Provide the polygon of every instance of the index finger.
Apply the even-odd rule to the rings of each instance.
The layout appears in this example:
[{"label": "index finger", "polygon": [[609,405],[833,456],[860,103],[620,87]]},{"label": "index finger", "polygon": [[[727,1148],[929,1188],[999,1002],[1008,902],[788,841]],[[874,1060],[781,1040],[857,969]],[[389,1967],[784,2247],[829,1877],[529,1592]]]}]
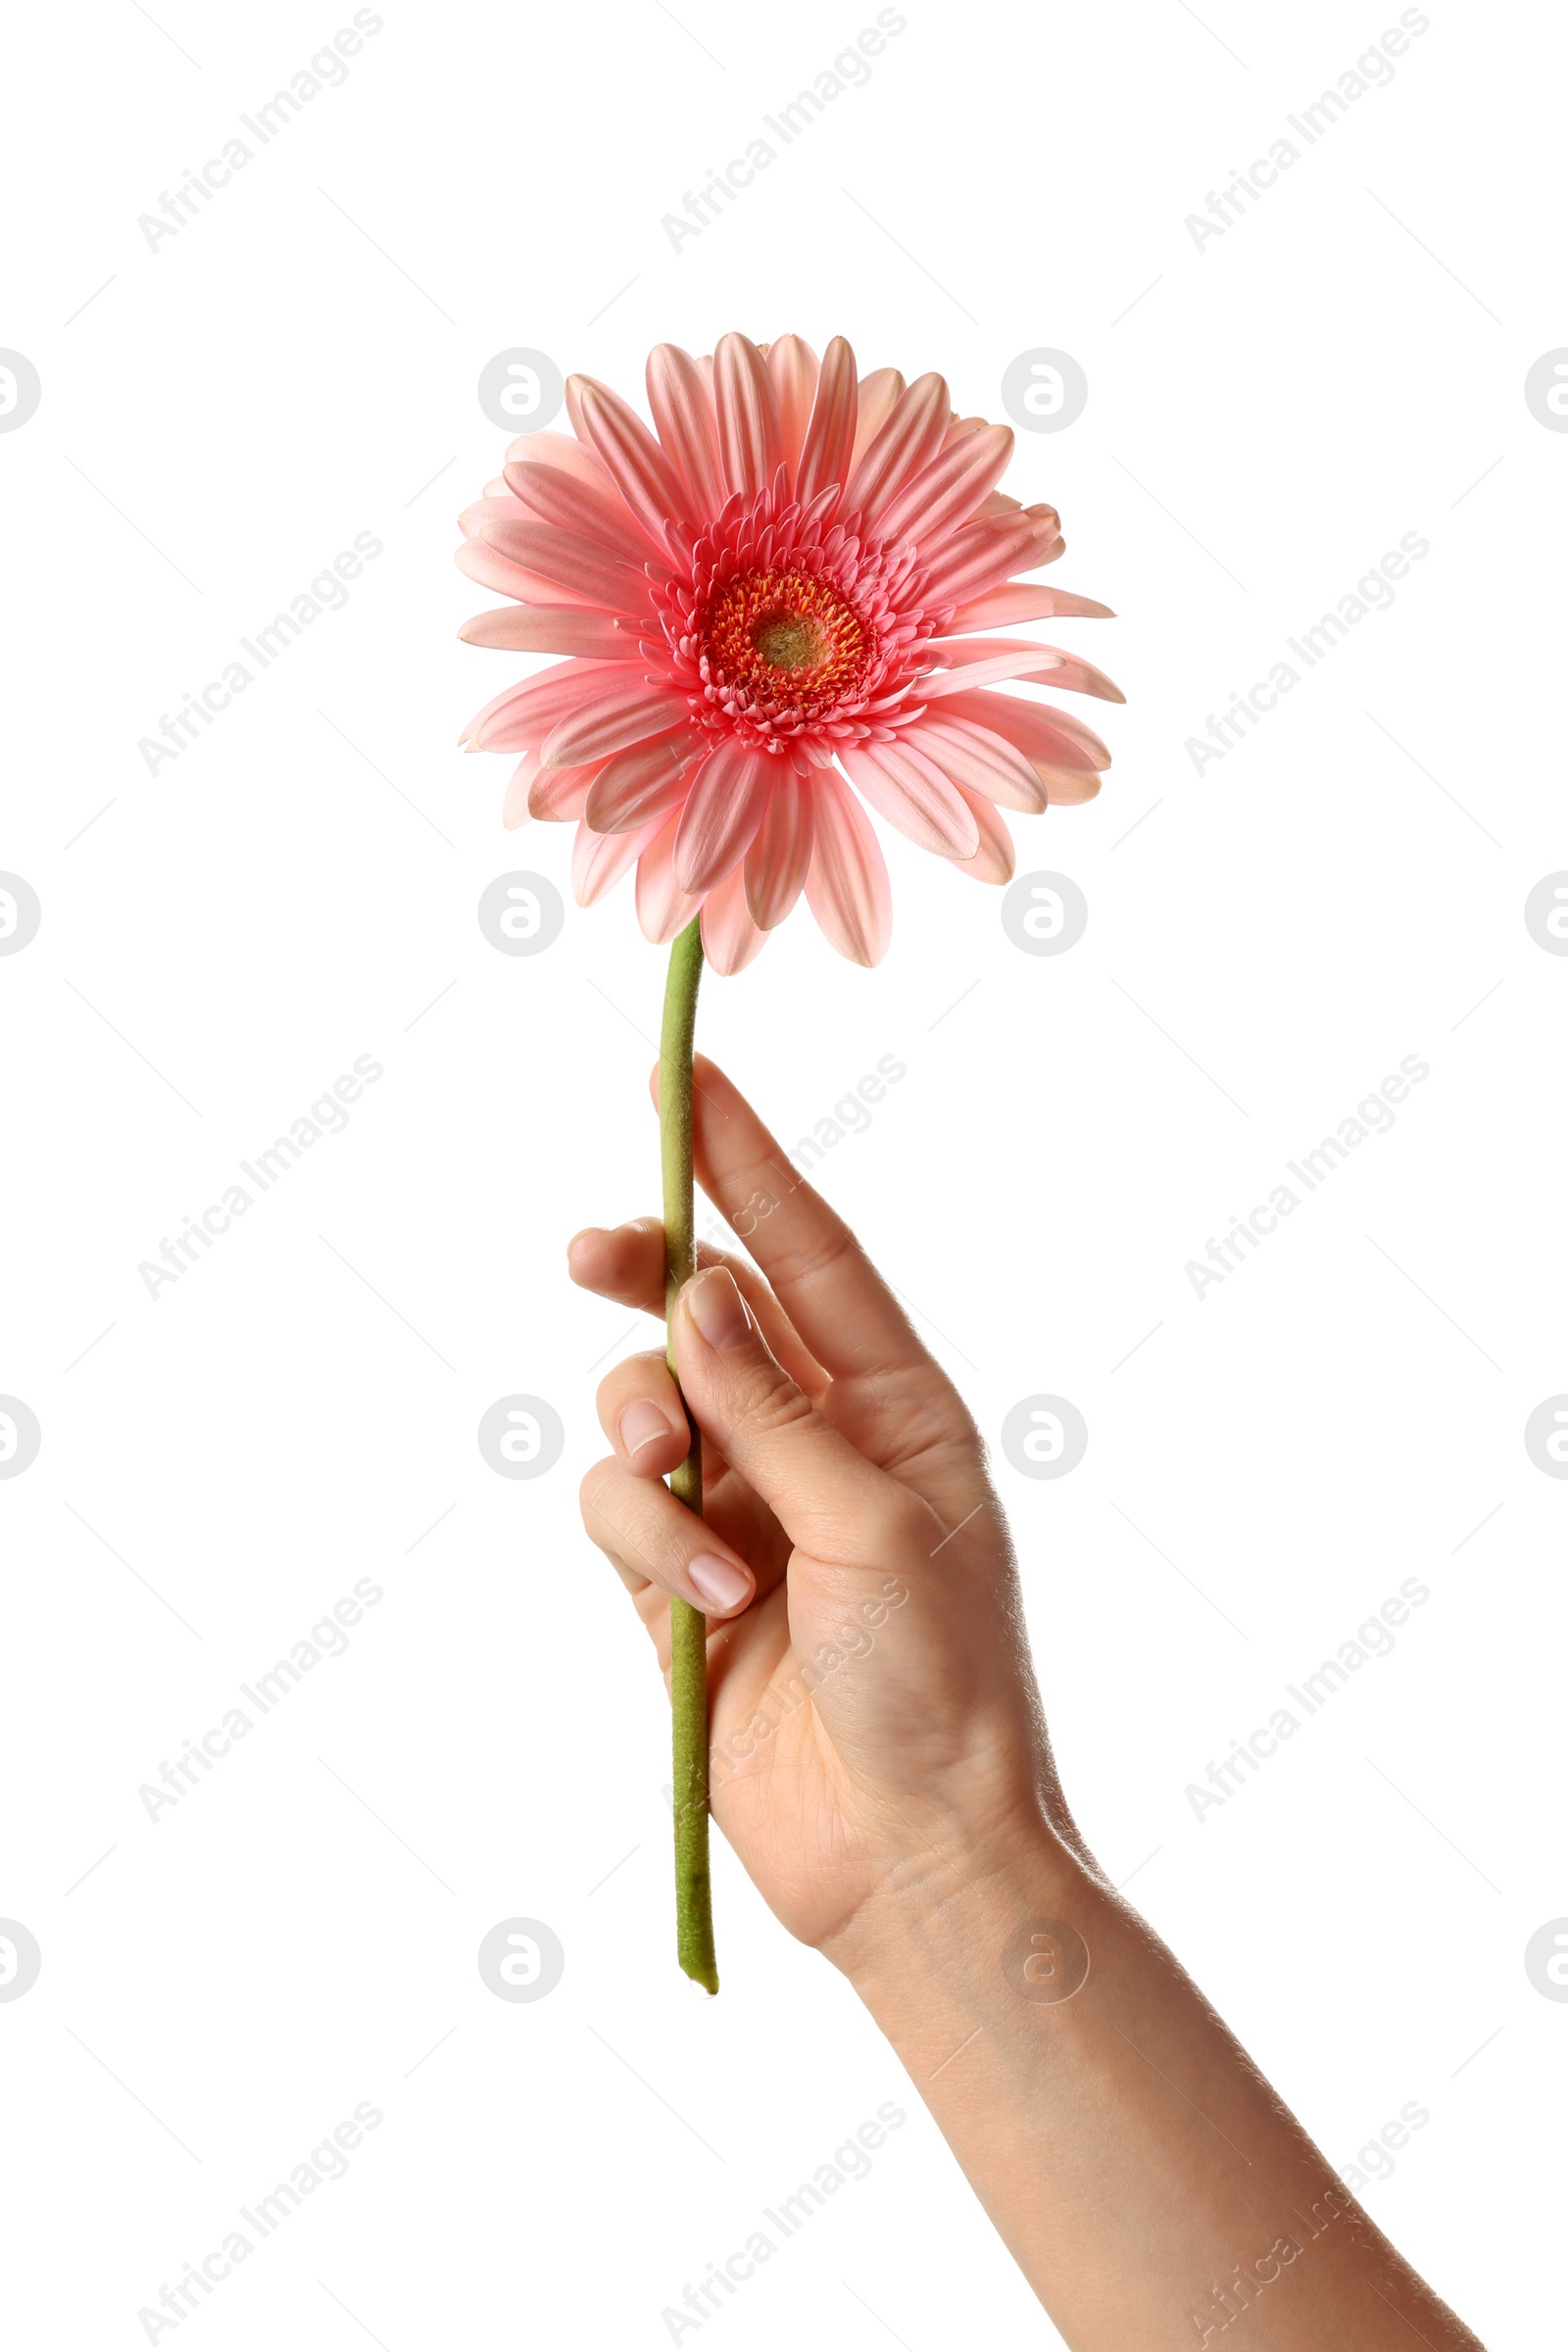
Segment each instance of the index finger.
[{"label": "index finger", "polygon": [[[697,1056],[694,1073],[694,1144],[697,1176],[704,1190],[760,1266],[782,1306],[813,1356],[834,1379],[936,1368],[905,1312],[845,1221],[817,1195],[732,1083],[707,1056]],[[658,1065],[650,1085],[657,1104]]]}]

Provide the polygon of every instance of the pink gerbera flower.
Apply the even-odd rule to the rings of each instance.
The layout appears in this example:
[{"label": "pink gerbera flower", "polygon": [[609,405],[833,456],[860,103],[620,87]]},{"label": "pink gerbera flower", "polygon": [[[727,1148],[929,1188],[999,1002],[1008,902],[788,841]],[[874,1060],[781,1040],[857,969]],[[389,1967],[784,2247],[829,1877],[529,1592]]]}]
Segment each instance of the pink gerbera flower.
[{"label": "pink gerbera flower", "polygon": [[794,335],[763,347],[732,332],[701,363],[669,344],[651,353],[646,383],[657,435],[615,392],[582,375],[565,385],[573,436],[542,431],[513,442],[503,475],[463,517],[462,570],[514,603],[475,617],[461,633],[469,643],[565,658],[496,697],[468,726],[470,748],[522,754],[506,796],[504,822],[577,819],[572,874],[579,904],[593,903],[635,863],[637,914],[650,940],[667,944],[700,912],[704,955],[721,974],[744,967],[803,893],[833,947],[865,965],[884,955],[892,922],[887,869],[862,801],[912,840],[980,881],[1003,883],[1013,873],[1012,840],[998,808],[1033,811],[1093,797],[1110,755],[1088,726],[1055,707],[991,690],[1004,679],[1123,700],[1104,674],[1071,654],[987,631],[1056,615],[1107,615],[1091,600],[1013,580],[1062,553],[1058,514],[997,491],[1013,444],[1009,428],[954,416],[945,380],[882,369],[858,381],[849,343],[836,337],[821,362]]}]

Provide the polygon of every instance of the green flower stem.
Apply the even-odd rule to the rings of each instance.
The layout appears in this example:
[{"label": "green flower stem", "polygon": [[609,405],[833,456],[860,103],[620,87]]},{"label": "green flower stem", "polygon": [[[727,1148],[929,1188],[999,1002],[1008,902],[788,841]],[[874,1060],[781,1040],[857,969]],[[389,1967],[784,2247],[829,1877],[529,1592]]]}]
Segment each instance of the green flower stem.
[{"label": "green flower stem", "polygon": [[[706,1616],[692,1604],[672,1596],[670,1637],[677,1953],[683,1971],[713,1994],[718,1988],[712,1928],[709,1847],[709,1752]],[[660,1111],[665,1260],[666,1331],[672,1318],[679,1290],[697,1269],[693,1178],[693,1042],[703,956],[699,921],[695,918],[672,943],[662,1015],[660,1068]],[[700,1516],[703,1508],[701,1437],[693,1426],[691,1451],[669,1479],[672,1494]]]}]

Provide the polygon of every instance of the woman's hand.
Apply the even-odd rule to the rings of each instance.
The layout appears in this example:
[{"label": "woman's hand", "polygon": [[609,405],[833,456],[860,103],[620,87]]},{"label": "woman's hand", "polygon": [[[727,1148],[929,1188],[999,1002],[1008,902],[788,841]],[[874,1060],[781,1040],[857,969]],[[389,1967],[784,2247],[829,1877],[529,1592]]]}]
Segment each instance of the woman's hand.
[{"label": "woman's hand", "polygon": [[[696,1069],[696,1170],[703,1189],[762,1268],[707,1250],[677,1308],[672,1343],[686,1398],[704,1436],[705,1519],[699,1520],[662,1483],[687,1452],[687,1416],[662,1351],[624,1360],[600,1384],[599,1416],[614,1451],[582,1482],[584,1525],[620,1573],[668,1674],[670,1593],[708,1613],[713,1816],[772,1909],[795,1936],[845,1960],[887,1890],[972,1884],[1054,1820],[1069,1841],[1026,1648],[1013,1554],[972,1418],[846,1225],[808,1185],[745,1101],[710,1061]],[[665,1303],[662,1228],[647,1219],[574,1238],[568,1266],[578,1284],[662,1317]]]},{"label": "woman's hand", "polygon": [[[1393,2352],[1419,2337],[1437,2352],[1479,2352],[1477,2341],[1389,2245],[1186,1975],[1086,1855],[1056,1785],[1025,1643],[1014,1560],[972,1420],[845,1225],[812,1192],[728,1082],[706,1061],[696,1072],[699,1180],[762,1268],[709,1255],[677,1304],[672,1341],[685,1396],[704,1436],[706,1520],[698,1520],[661,1483],[687,1453],[687,1418],[662,1353],[627,1360],[602,1383],[598,1406],[615,1452],[583,1481],[586,1527],[620,1571],[667,1671],[670,1593],[708,1612],[714,1817],[779,1919],[842,1967],[888,2035],[997,2227],[1074,2352],[1214,2346],[1226,2332],[1276,2352]],[[569,1259],[578,1283],[657,1315],[663,1311],[662,1230],[651,1220],[577,1236]]]}]

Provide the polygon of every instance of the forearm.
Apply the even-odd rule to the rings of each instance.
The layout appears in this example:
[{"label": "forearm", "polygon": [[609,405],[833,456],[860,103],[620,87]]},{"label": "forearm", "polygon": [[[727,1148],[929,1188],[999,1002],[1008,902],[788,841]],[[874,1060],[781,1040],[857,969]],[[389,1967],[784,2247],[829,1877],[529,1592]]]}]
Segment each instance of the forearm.
[{"label": "forearm", "polygon": [[1073,2352],[1150,2352],[1218,2343],[1238,2319],[1255,2352],[1321,2352],[1322,2345],[1400,2349],[1424,2336],[1435,2352],[1476,2352],[1477,2341],[1395,2253],[1153,1933],[1044,1826],[991,1870],[880,1896],[834,1956],[890,2038],[990,2216]]}]

